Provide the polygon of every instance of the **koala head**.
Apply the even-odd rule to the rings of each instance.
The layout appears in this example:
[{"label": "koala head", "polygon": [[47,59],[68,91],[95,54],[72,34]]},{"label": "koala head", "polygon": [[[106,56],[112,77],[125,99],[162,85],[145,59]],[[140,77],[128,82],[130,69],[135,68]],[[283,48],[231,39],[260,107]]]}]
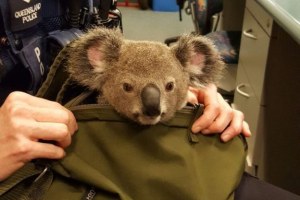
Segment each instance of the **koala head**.
[{"label": "koala head", "polygon": [[170,47],[158,42],[144,41],[135,41],[123,39],[123,37],[119,30],[102,28],[96,28],[91,30],[80,38],[71,43],[67,69],[70,74],[71,78],[81,84],[99,92],[98,103],[104,100],[112,106],[122,115],[141,124],[149,125],[168,120],[173,116],[175,112],[183,107],[186,103],[187,99],[188,86],[198,87],[202,87],[207,84],[216,82],[220,76],[224,66],[219,55],[209,40],[205,37],[192,35],[183,35],[176,44]]}]

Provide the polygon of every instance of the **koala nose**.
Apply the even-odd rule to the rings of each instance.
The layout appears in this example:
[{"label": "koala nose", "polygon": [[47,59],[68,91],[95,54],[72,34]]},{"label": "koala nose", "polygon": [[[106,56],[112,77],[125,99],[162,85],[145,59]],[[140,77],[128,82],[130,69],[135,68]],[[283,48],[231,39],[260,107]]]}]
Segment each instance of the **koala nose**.
[{"label": "koala nose", "polygon": [[141,96],[143,107],[143,114],[148,116],[153,117],[160,115],[161,111],[160,106],[160,91],[158,87],[152,84],[150,84],[146,86],[142,89]]}]

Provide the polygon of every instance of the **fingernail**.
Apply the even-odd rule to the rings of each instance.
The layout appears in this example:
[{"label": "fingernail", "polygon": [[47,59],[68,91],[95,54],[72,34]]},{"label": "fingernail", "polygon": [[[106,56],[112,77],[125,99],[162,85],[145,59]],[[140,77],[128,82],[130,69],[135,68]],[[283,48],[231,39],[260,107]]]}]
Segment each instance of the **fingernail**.
[{"label": "fingernail", "polygon": [[226,142],[230,140],[230,135],[228,134],[223,135],[225,134],[221,135],[221,137],[222,141]]},{"label": "fingernail", "polygon": [[192,128],[192,132],[195,133],[199,133],[201,131],[202,127],[198,126],[193,126]]}]

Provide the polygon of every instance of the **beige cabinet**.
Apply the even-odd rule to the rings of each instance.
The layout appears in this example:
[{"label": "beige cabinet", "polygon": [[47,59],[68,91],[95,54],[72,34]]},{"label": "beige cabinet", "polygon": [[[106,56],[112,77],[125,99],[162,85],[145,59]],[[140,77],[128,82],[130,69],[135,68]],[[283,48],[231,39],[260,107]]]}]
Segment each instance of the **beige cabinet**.
[{"label": "beige cabinet", "polygon": [[246,170],[264,180],[285,189],[300,195],[300,85],[300,44],[295,41],[286,30],[276,23],[268,13],[259,5],[257,0],[247,0],[243,24],[243,31],[241,43],[240,55],[237,72],[236,83],[233,106],[234,107],[244,112],[246,121],[249,123],[253,136],[248,139],[249,149],[248,153]]},{"label": "beige cabinet", "polygon": [[242,111],[245,115],[246,120],[249,124],[253,135],[248,141],[249,149],[248,148],[247,165],[246,170],[252,174],[256,174],[255,162],[259,160],[254,158],[262,157],[260,155],[262,149],[261,147],[262,143],[257,140],[263,140],[260,130],[264,127],[259,128],[259,123],[262,119],[262,109],[265,104],[263,98],[264,80],[269,47],[270,39],[270,28],[272,24],[272,18],[266,13],[252,0],[251,1],[247,1],[245,10],[242,34],[240,54],[237,74],[236,83],[236,87],[233,106]]}]

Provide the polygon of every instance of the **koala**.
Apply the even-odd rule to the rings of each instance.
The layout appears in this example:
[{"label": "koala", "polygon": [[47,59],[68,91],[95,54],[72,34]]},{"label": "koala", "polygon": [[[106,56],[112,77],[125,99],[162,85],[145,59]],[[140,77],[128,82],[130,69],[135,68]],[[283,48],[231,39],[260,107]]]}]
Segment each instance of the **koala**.
[{"label": "koala", "polygon": [[151,125],[169,120],[173,117],[175,112],[185,106],[187,102],[187,95],[189,86],[199,88],[211,83],[216,83],[221,76],[224,68],[224,64],[219,54],[210,40],[202,36],[187,34],[180,37],[177,43],[170,47],[160,42],[146,41],[137,41],[124,39],[122,33],[117,29],[95,28],[90,30],[80,38],[70,44],[70,48],[67,65],[67,69],[72,79],[82,85],[99,92],[98,103],[108,102],[118,113],[142,125]]}]

